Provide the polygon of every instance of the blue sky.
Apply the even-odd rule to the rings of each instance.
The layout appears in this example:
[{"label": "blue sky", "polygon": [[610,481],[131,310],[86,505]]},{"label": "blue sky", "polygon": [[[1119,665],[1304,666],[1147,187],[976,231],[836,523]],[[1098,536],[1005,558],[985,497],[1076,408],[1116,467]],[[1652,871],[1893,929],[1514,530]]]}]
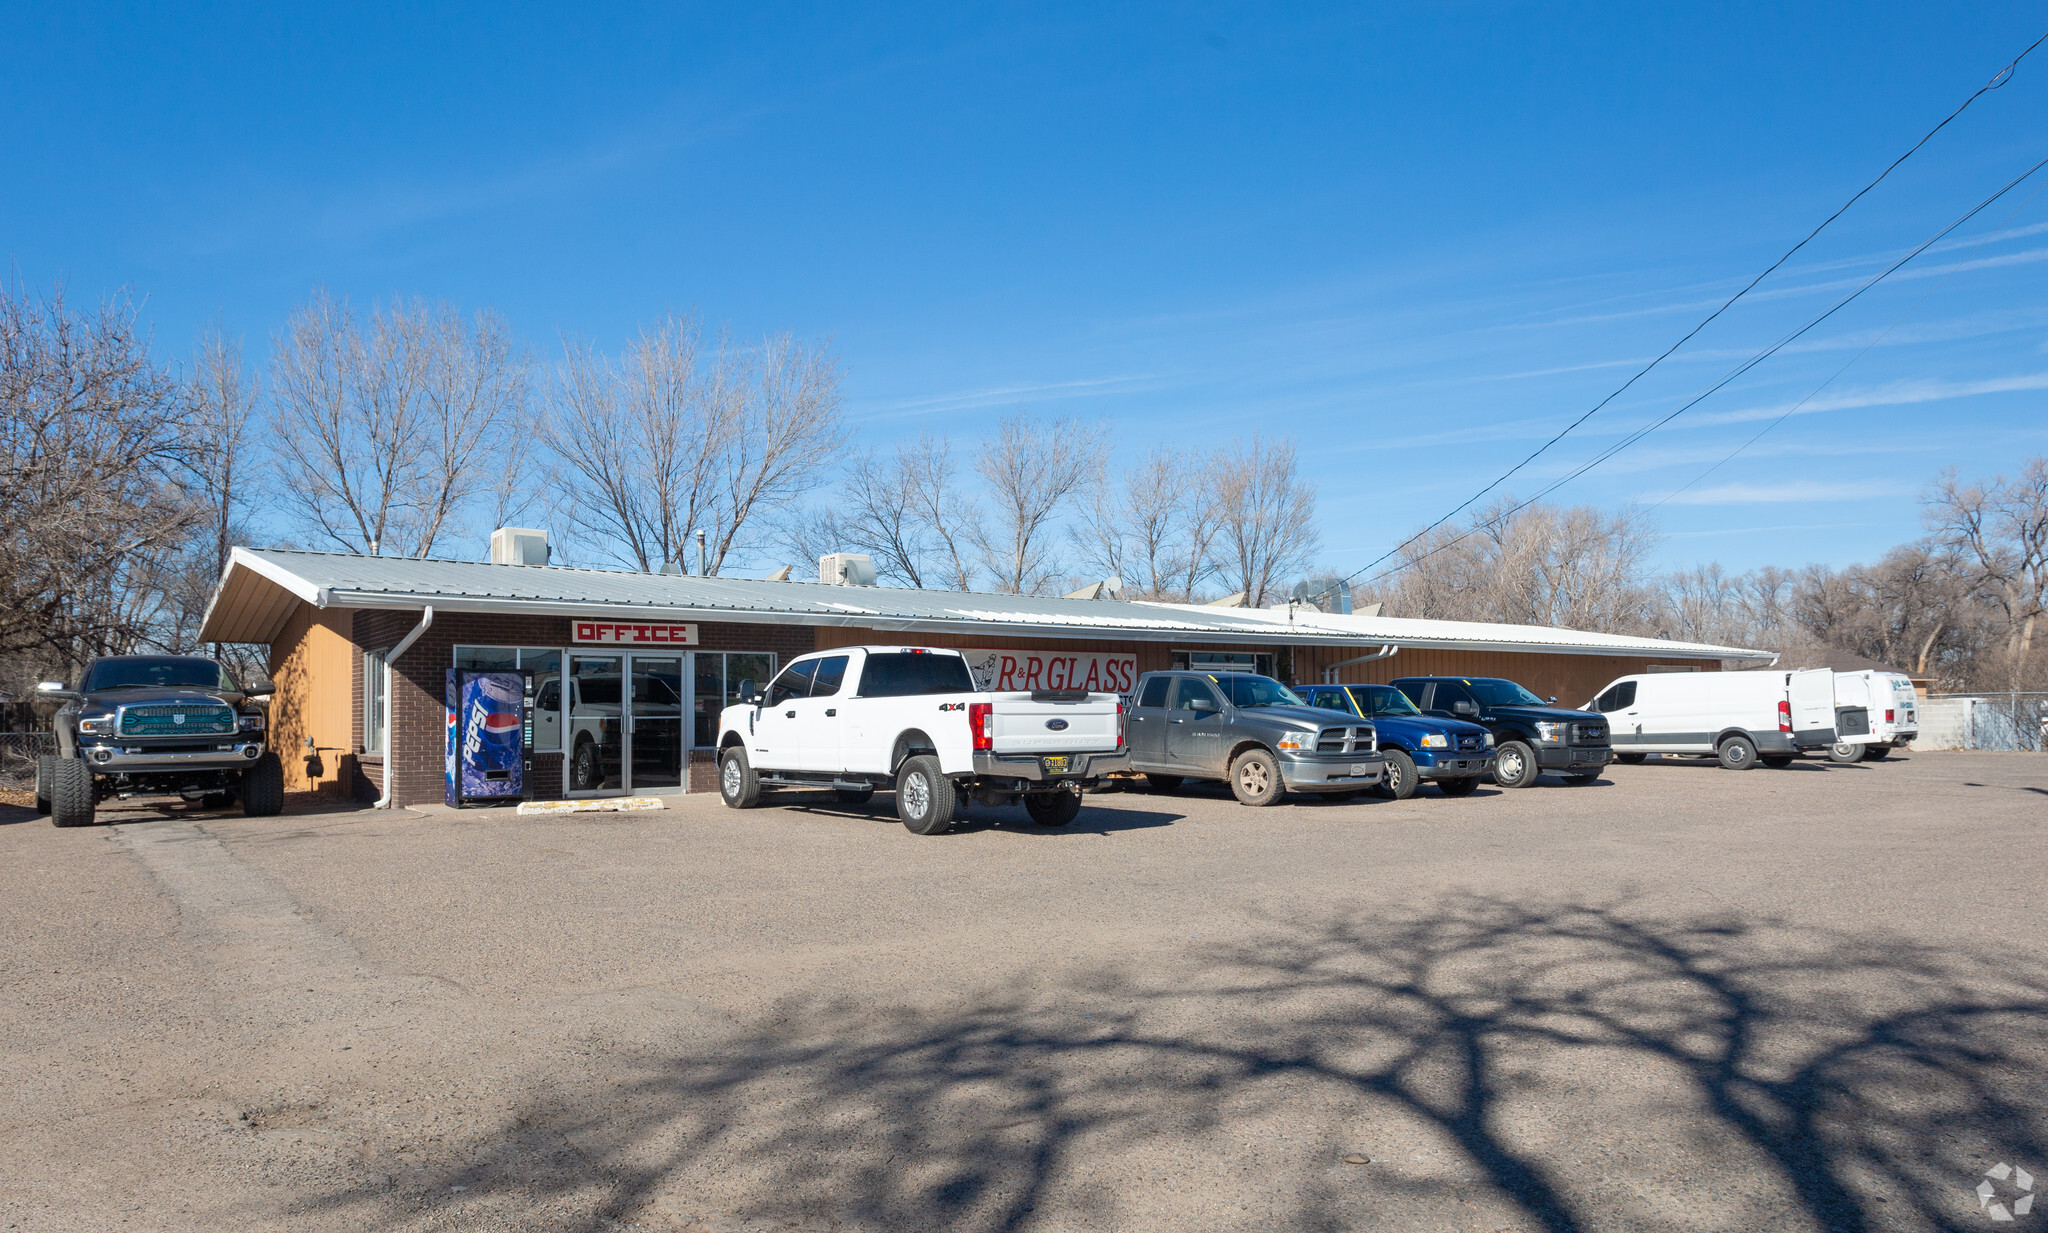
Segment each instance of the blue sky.
[{"label": "blue sky", "polygon": [[[405,11],[195,6],[13,6],[3,19],[1,246],[22,281],[88,296],[126,285],[144,294],[159,348],[179,355],[214,317],[260,354],[284,314],[318,285],[366,302],[413,293],[498,309],[541,348],[568,332],[611,347],[664,309],[694,310],[737,329],[831,336],[846,364],[850,415],[877,445],[929,428],[963,437],[1010,407],[1107,424],[1124,457],[1161,442],[1208,446],[1260,429],[1295,436],[1320,487],[1328,564],[1361,566],[1586,409],[1803,234],[2048,26],[2040,6],[1516,6],[848,8],[444,5]],[[1552,499],[1661,504],[1659,565],[1849,563],[1918,533],[1916,494],[1941,466],[1985,475],[2048,446],[2048,200],[2046,171],[1836,319]],[[1510,485],[1525,494],[1691,394],[2048,153],[2048,48],[2043,48],[1745,303]],[[1698,476],[1789,405],[1809,403],[1712,476]]]}]

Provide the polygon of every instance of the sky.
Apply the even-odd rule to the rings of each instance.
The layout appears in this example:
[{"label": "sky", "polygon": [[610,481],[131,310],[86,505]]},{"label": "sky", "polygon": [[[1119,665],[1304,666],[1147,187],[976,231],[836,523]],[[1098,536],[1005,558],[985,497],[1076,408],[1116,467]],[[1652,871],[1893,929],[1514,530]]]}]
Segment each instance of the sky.
[{"label": "sky", "polygon": [[[885,447],[928,430],[965,442],[1010,411],[1106,427],[1119,465],[1161,446],[1225,449],[1257,432],[1292,437],[1319,492],[1324,564],[1353,572],[1460,503],[1594,405],[1792,246],[2048,28],[2040,5],[815,6],[137,6],[133,7],[10,4],[0,11],[0,250],[20,286],[140,297],[160,354],[179,358],[216,321],[260,359],[285,315],[320,287],[366,305],[414,294],[500,312],[542,354],[575,337],[612,350],[664,311],[695,312],[744,336],[784,330],[830,340],[844,364],[848,415],[864,443]],[[1546,499],[1652,512],[1658,568],[1863,562],[1920,533],[1918,497],[1944,467],[1984,477],[2048,450],[2048,213],[2045,169],[1791,346]],[[2048,47],[2040,49],[1740,304],[1503,486],[1529,496],[1674,409],[2048,156]]]}]

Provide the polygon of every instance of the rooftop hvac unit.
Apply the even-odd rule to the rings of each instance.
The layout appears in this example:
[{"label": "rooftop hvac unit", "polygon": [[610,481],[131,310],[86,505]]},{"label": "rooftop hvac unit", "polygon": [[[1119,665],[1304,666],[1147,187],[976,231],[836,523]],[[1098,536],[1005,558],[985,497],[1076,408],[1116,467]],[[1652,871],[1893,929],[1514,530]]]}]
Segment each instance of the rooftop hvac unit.
[{"label": "rooftop hvac unit", "polygon": [[542,529],[503,527],[492,532],[490,543],[490,562],[494,564],[545,566],[549,561],[548,533]]},{"label": "rooftop hvac unit", "polygon": [[829,585],[871,586],[876,584],[876,572],[870,556],[866,554],[844,553],[826,554],[820,558],[820,582]]}]

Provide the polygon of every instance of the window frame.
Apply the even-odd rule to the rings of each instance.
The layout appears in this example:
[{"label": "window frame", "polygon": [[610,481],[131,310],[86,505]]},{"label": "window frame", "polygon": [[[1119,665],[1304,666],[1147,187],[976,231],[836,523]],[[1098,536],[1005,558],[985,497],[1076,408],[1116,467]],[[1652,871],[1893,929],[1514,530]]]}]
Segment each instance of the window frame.
[{"label": "window frame", "polygon": [[363,655],[363,728],[361,746],[364,756],[386,757],[388,751],[388,657],[391,647],[365,648]]}]

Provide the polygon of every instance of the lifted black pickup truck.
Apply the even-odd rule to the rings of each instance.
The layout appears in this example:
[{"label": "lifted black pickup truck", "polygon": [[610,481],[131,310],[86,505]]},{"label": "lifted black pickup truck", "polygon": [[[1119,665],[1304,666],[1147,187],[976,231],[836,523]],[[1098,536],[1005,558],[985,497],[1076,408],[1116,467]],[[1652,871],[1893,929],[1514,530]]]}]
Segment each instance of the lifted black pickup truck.
[{"label": "lifted black pickup truck", "polygon": [[53,719],[60,753],[38,759],[36,806],[59,827],[91,825],[99,800],[171,795],[222,807],[239,799],[245,815],[264,816],[279,814],[283,803],[282,764],[265,746],[267,718],[263,704],[275,688],[266,680],[242,686],[227,668],[208,658],[133,654],[97,658],[88,663],[75,691],[56,681],[38,686],[38,702],[58,705]]}]

